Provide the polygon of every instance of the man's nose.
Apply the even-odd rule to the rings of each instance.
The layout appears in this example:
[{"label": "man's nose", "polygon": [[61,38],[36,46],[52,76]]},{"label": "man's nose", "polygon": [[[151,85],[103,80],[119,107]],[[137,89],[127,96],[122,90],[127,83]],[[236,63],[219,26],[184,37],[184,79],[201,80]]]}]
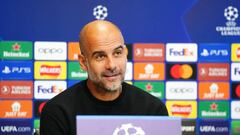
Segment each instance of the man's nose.
[{"label": "man's nose", "polygon": [[112,57],[108,57],[106,63],[106,69],[109,70],[114,70],[116,67],[115,61],[116,62]]}]

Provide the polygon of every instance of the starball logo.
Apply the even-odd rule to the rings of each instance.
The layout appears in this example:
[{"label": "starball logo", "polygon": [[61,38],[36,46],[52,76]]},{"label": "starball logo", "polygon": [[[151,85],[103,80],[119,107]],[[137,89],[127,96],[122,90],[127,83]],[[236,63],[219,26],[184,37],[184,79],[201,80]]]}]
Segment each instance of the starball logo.
[{"label": "starball logo", "polygon": [[238,26],[237,25],[237,20],[239,16],[238,8],[233,6],[229,6],[224,9],[224,16],[227,21],[226,24],[226,26],[216,26],[216,31],[220,33],[222,37],[223,36],[240,36],[240,27]]}]

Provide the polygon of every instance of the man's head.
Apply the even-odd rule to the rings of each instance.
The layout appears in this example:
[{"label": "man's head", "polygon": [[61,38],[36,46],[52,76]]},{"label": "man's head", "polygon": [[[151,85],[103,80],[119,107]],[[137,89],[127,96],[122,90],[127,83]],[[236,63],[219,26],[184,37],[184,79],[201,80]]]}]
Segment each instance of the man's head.
[{"label": "man's head", "polygon": [[121,83],[123,82],[125,74],[127,58],[127,50],[124,44],[124,40],[119,28],[110,22],[99,20],[91,22],[84,26],[80,33],[80,42],[81,54],[79,57],[79,61],[82,69],[88,71],[88,81],[93,85],[92,87],[96,89],[102,89],[108,91],[115,91],[121,89]]}]

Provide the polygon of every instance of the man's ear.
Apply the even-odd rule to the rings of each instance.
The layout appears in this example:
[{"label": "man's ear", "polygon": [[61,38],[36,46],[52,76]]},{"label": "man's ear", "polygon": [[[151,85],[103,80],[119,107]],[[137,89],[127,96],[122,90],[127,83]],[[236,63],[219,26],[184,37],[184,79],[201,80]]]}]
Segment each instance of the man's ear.
[{"label": "man's ear", "polygon": [[128,54],[128,50],[125,44],[124,50],[126,54],[127,57]]},{"label": "man's ear", "polygon": [[87,71],[86,58],[81,54],[78,55],[78,60],[81,68],[82,70]]}]

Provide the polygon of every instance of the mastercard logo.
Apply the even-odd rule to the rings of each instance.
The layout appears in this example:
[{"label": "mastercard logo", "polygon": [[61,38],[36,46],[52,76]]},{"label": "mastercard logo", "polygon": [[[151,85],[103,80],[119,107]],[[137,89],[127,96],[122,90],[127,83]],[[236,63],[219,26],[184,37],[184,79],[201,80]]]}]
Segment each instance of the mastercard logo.
[{"label": "mastercard logo", "polygon": [[189,64],[169,64],[167,68],[169,69],[168,75],[169,74],[167,77],[169,78],[167,79],[194,79],[195,73],[195,71],[193,70],[195,70],[193,65]]}]

